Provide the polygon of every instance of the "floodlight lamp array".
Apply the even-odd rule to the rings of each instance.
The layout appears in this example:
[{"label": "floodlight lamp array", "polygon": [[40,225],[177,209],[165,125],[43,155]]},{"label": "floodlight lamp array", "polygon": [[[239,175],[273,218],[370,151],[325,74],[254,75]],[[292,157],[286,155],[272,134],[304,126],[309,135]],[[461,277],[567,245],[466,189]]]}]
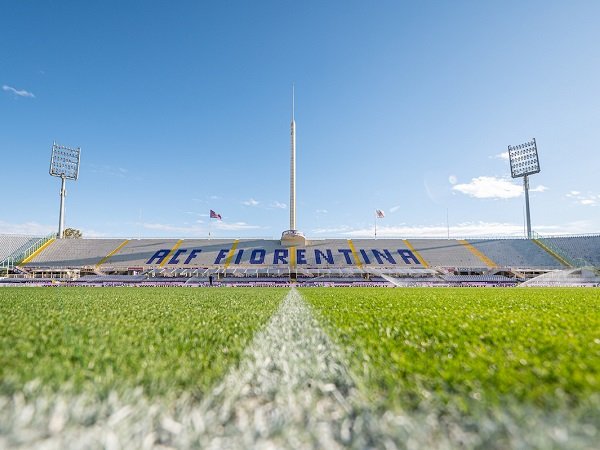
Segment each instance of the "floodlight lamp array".
[{"label": "floodlight lamp array", "polygon": [[509,159],[511,168],[511,174],[512,178],[516,178],[540,172],[539,158],[538,157],[537,148],[535,138],[530,141],[516,146],[508,146]]},{"label": "floodlight lamp array", "polygon": [[77,180],[79,171],[80,157],[81,148],[77,148],[73,149],[55,144],[52,145],[52,153],[50,165],[50,175],[72,180]]}]

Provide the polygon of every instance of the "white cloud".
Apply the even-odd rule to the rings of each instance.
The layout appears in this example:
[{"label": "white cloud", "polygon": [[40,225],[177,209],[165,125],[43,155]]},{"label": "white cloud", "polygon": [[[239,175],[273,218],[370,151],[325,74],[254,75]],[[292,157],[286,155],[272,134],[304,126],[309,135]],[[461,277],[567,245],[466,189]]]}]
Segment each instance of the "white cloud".
[{"label": "white cloud", "polygon": [[41,224],[32,221],[23,223],[16,224],[3,221],[0,220],[0,234],[18,234],[25,235],[44,236],[58,231],[56,226]]},{"label": "white cloud", "polygon": [[245,206],[254,207],[259,207],[265,209],[287,209],[287,204],[276,200],[268,203],[259,201],[253,198],[240,202]]},{"label": "white cloud", "polygon": [[[467,222],[451,226],[450,229],[450,237],[499,236],[523,236],[523,227],[521,224],[499,223],[478,221],[480,222]],[[385,237],[447,237],[448,233],[448,227],[444,224],[439,225],[421,226],[378,226],[377,232],[378,236]],[[346,234],[356,237],[373,235],[373,229],[364,229],[360,230],[354,230]]]},{"label": "white cloud", "polygon": [[509,159],[509,152],[507,151],[503,152],[502,152],[491,157],[492,158],[496,159],[500,159],[508,161]]},{"label": "white cloud", "polygon": [[187,234],[191,235],[206,234],[206,230],[204,228],[195,226],[185,226],[185,227],[168,224],[158,223],[138,223],[135,225],[140,225],[144,228],[150,230],[169,232],[170,233]]},{"label": "white cloud", "polygon": [[[140,225],[146,229],[170,233],[171,237],[184,236],[190,236],[194,237],[198,236],[203,237],[207,236],[209,227],[205,225],[203,226],[194,225],[186,226],[178,226],[169,224],[157,223],[144,223],[135,225]],[[261,229],[263,227],[242,222],[237,222],[231,223],[219,220],[212,222],[210,227],[217,230],[232,231],[237,231]],[[202,221],[197,221],[196,223],[202,223]]]},{"label": "white cloud", "polygon": [[544,192],[548,190],[549,188],[543,185],[540,185],[536,187],[529,190],[531,192]]},{"label": "white cloud", "polygon": [[270,204],[270,207],[275,208],[282,209],[286,209],[287,207],[288,206],[284,203],[278,202],[279,201],[275,201]]},{"label": "white cloud", "polygon": [[315,210],[315,213],[320,214],[327,214],[328,212],[328,210],[324,209],[319,209]]},{"label": "white cloud", "polygon": [[585,206],[595,206],[600,203],[600,195],[596,195],[589,193],[585,195],[578,191],[571,191],[565,195],[566,197],[574,199],[576,203]]},{"label": "white cloud", "polygon": [[82,234],[84,238],[102,238],[109,237],[107,233],[101,232],[91,229],[81,229]]},{"label": "white cloud", "polygon": [[513,183],[507,179],[503,178],[484,176],[482,176],[472,179],[470,183],[457,184],[452,187],[452,189],[475,198],[500,198],[504,199],[513,198],[520,196],[522,192],[522,186]]},{"label": "white cloud", "polygon": [[222,198],[216,195],[208,195],[204,198],[201,198],[195,197],[191,199],[192,201],[206,204],[207,203],[217,200],[219,200]]},{"label": "white cloud", "polygon": [[34,94],[25,90],[18,90],[12,87],[7,85],[2,85],[2,89],[7,92],[11,92],[15,95],[21,97],[31,98],[35,98]]},{"label": "white cloud", "polygon": [[[50,234],[55,234],[57,231],[57,226],[41,224],[32,221],[18,224],[11,223],[0,220],[0,234],[12,234],[38,236],[46,236]],[[106,237],[106,234],[92,229],[80,228],[84,237],[94,238],[97,237]]]},{"label": "white cloud", "polygon": [[[460,238],[491,237],[497,236],[502,237],[523,237],[524,233],[523,224],[516,223],[488,222],[480,221],[476,222],[466,222],[450,226],[450,239]],[[446,238],[448,234],[448,229],[445,223],[436,225],[419,225],[377,226],[377,237],[412,238]],[[581,221],[558,225],[537,225],[534,230],[545,235],[578,234],[593,233],[598,231],[590,221]],[[372,238],[374,234],[374,227],[355,228],[345,225],[337,227],[316,229],[312,233],[328,237],[337,236],[344,236],[354,238]]]},{"label": "white cloud", "polygon": [[215,226],[215,228],[222,230],[235,231],[246,230],[259,229],[263,228],[261,226],[248,224],[244,222],[227,223],[227,222],[218,221]]},{"label": "white cloud", "polygon": [[[523,192],[522,185],[516,184],[508,179],[504,178],[485,176],[474,178],[468,183],[456,184],[452,186],[452,190],[460,192],[471,197],[483,199],[491,198],[496,199],[507,199],[519,197]],[[548,186],[540,185],[530,189],[530,192],[544,192],[548,190]]]},{"label": "white cloud", "polygon": [[453,185],[455,185],[458,181],[457,177],[454,175],[450,175],[448,178],[449,183]]},{"label": "white cloud", "polygon": [[[195,225],[185,226],[181,226],[159,223],[142,223],[141,226],[146,229],[169,233],[180,236],[206,236],[208,233],[208,227]],[[235,231],[256,229],[260,229],[260,226],[248,224],[244,222],[240,222],[230,223],[218,220],[212,223],[211,227],[214,229],[230,231]],[[202,221],[198,221],[195,223],[202,223]]]},{"label": "white cloud", "polygon": [[400,205],[396,205],[390,208],[389,209],[390,212],[393,213],[394,213],[401,209],[402,206]]},{"label": "white cloud", "polygon": [[342,226],[327,228],[318,228],[313,230],[312,233],[317,234],[331,236],[338,234],[340,235],[344,235],[347,233],[352,231],[351,227],[346,225],[342,225]]},{"label": "white cloud", "polygon": [[99,174],[104,176],[120,178],[126,178],[128,171],[127,169],[120,167],[116,167],[109,165],[103,165],[89,164],[87,165],[89,172]]}]

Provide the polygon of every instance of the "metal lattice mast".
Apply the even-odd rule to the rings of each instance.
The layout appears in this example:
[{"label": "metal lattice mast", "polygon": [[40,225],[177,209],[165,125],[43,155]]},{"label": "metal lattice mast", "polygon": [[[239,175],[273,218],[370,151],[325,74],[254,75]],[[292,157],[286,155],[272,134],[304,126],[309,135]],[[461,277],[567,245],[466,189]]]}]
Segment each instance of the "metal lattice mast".
[{"label": "metal lattice mast", "polygon": [[59,225],[57,237],[62,239],[64,236],[64,212],[65,208],[66,186],[66,179],[64,175],[61,178],[60,202],[59,221]]},{"label": "metal lattice mast", "polygon": [[523,177],[523,183],[525,200],[526,218],[526,239],[532,239],[531,221],[530,214],[529,189],[529,175],[535,174],[540,172],[540,167],[536,141],[534,137],[531,141],[515,146],[508,145],[508,152],[512,178],[516,178]]},{"label": "metal lattice mast", "polygon": [[529,189],[529,182],[528,175],[524,175],[523,179],[524,193],[525,198],[526,220],[526,231],[527,229],[526,235],[527,239],[532,239],[531,219],[530,212]]},{"label": "metal lattice mast", "polygon": [[59,239],[64,237],[64,218],[66,187],[66,179],[75,181],[78,179],[81,149],[79,147],[75,148],[71,148],[59,145],[54,142],[52,146],[52,150],[49,175],[61,178],[60,204],[59,217],[59,224],[57,236]]}]

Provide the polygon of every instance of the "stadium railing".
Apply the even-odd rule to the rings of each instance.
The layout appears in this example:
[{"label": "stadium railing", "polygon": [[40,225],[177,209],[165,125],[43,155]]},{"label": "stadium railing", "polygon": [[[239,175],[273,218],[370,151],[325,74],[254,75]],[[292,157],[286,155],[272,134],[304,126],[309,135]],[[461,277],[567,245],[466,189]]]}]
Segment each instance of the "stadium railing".
[{"label": "stadium railing", "polygon": [[0,262],[0,268],[8,271],[13,269],[17,266],[23,261],[30,256],[50,240],[56,237],[55,234],[50,234],[46,236],[41,238],[36,241],[31,245],[24,249],[19,249],[1,261]]}]

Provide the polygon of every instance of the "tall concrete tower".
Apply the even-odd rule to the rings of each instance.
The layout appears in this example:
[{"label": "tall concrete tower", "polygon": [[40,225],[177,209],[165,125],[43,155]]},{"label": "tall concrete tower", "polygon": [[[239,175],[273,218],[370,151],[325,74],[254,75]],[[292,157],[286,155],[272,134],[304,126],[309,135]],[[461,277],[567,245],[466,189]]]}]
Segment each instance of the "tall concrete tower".
[{"label": "tall concrete tower", "polygon": [[291,129],[291,144],[290,167],[290,230],[296,230],[296,186],[295,182],[296,172],[296,144],[295,129],[296,129],[294,113],[295,105],[295,97],[294,86],[292,86],[292,106]]},{"label": "tall concrete tower", "polygon": [[305,245],[305,238],[303,234],[296,229],[296,135],[295,112],[295,90],[293,85],[292,87],[292,113],[290,130],[291,134],[290,167],[290,228],[282,233],[281,243],[284,245],[289,246]]}]

